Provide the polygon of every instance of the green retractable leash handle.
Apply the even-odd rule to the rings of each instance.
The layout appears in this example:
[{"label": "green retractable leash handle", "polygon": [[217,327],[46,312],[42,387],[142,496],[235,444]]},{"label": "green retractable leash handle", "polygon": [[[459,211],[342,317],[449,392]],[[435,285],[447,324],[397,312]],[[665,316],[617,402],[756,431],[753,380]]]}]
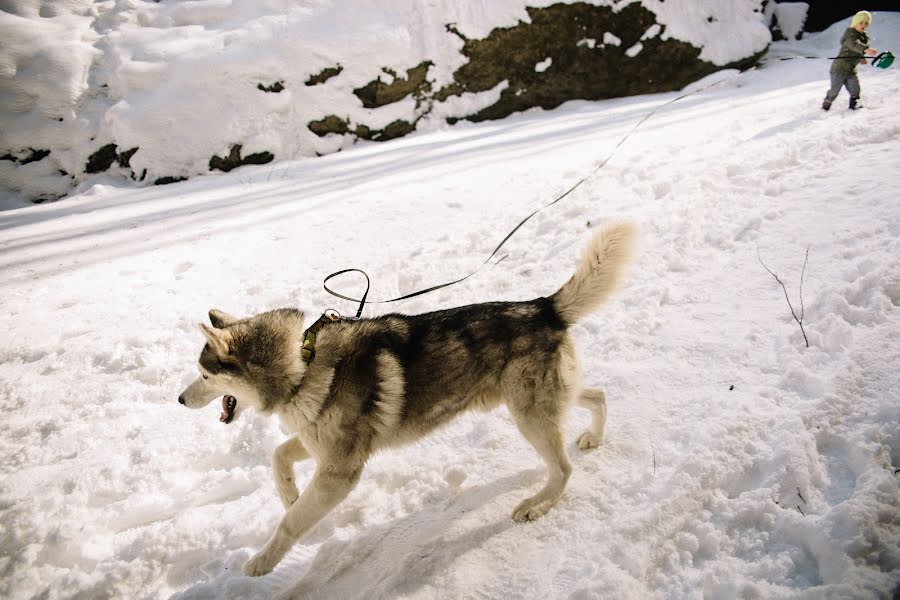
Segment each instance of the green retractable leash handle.
[{"label": "green retractable leash handle", "polygon": [[891,51],[887,51],[881,53],[874,57],[872,57],[872,66],[884,69],[890,67],[893,62],[895,58]]}]

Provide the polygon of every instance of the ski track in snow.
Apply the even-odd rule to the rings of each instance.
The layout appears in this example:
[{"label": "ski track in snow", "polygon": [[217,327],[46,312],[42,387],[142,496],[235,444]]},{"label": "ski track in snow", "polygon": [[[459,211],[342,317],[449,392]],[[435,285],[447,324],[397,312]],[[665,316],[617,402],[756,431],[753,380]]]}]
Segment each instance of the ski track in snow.
[{"label": "ski track in snow", "polygon": [[[356,149],[319,159],[236,171],[161,188],[128,189],[106,184],[56,204],[0,213],[0,263],[4,272],[0,316],[6,336],[0,356],[1,596],[16,598],[174,597],[179,598],[447,598],[888,597],[899,583],[897,465],[900,461],[900,231],[899,78],[896,70],[864,73],[865,112],[819,111],[827,63],[792,61],[749,72],[663,109],[631,136],[603,169],[565,200],[539,213],[506,244],[493,262],[465,283],[399,304],[370,304],[366,313],[417,312],[482,301],[551,294],[568,277],[591,227],[617,217],[642,226],[641,250],[620,291],[601,311],[575,326],[585,381],[608,391],[609,416],[605,446],[583,454],[573,442],[590,417],[573,409],[567,429],[574,474],[561,504],[538,522],[519,526],[509,519],[514,505],[541,485],[544,468],[502,409],[464,417],[421,443],[375,456],[356,490],[266,578],[245,578],[239,568],[265,541],[282,513],[267,465],[283,435],[275,422],[249,412],[228,428],[216,423],[217,408],[186,412],[174,399],[192,375],[202,339],[195,326],[212,306],[240,314],[299,303],[313,316],[332,305],[348,314],[356,308],[321,291],[322,276],[350,265],[366,269],[373,280],[373,300],[388,298],[465,275],[478,266],[515,223],[565,190],[597,165],[640,118],[675,94],[567,106]],[[781,292],[756,255],[781,276],[795,302],[806,246],[810,247],[803,294],[808,349]],[[351,294],[360,284],[349,276],[331,285]],[[296,466],[300,484],[312,473],[310,462]]]}]

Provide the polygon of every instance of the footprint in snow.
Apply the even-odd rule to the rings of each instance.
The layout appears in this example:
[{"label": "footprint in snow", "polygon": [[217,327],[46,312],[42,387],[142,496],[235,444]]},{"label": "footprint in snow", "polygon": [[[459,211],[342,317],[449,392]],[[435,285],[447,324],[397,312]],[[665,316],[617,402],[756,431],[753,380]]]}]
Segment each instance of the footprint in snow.
[{"label": "footprint in snow", "polygon": [[181,274],[189,270],[193,267],[193,263],[189,262],[184,262],[175,267],[173,271],[173,275],[175,275],[176,279],[181,279]]}]

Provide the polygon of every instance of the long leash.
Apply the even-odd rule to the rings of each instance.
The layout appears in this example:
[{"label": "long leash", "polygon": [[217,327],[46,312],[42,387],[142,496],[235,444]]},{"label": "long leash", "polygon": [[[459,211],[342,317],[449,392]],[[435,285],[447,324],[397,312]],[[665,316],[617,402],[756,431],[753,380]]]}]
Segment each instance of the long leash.
[{"label": "long leash", "polygon": [[[411,293],[385,300],[367,300],[371,282],[367,273],[359,268],[347,268],[328,275],[323,282],[324,289],[331,295],[348,301],[360,303],[354,319],[359,319],[367,302],[371,304],[384,304],[402,301],[454,285],[462,282],[478,273],[499,251],[514,234],[534,216],[564,199],[603,168],[607,164],[626,141],[648,120],[661,110],[672,104],[690,96],[706,91],[720,84],[731,80],[757,68],[755,65],[749,69],[673,98],[655,108],[639,120],[619,141],[613,149],[601,163],[555,199],[534,211],[519,222],[500,242],[491,253],[478,267],[468,274],[455,280],[439,284]],[[334,291],[326,285],[331,279],[350,272],[360,273],[365,277],[366,286],[361,298],[354,298]],[[873,60],[872,65],[881,68],[886,68],[892,64],[894,56],[891,52],[883,52],[875,57],[862,57]],[[817,59],[822,57],[802,56],[780,58],[779,60],[789,60],[803,58]],[[835,60],[841,58],[860,58],[847,56],[828,57],[828,60]]]},{"label": "long leash", "polygon": [[[367,273],[361,269],[355,268],[347,268],[328,275],[323,282],[324,289],[333,296],[359,304],[355,319],[360,319],[365,303],[376,304],[383,304],[397,302],[425,294],[460,283],[473,276],[488,264],[513,235],[534,216],[564,199],[591,178],[607,164],[621,147],[637,130],[644,123],[662,109],[678,101],[695,94],[702,92],[742,74],[743,72],[736,75],[683,94],[664,103],[654,109],[642,118],[623,136],[605,159],[590,172],[550,202],[532,212],[519,222],[500,242],[491,253],[478,267],[468,274],[455,280],[439,284],[411,293],[385,300],[367,300],[370,287],[370,279]],[[352,272],[360,273],[365,277],[366,283],[365,291],[360,298],[354,298],[335,291],[328,287],[327,283],[332,279],[341,275]]]},{"label": "long leash", "polygon": [[[895,57],[893,53],[889,51],[884,51],[875,56],[840,55],[835,57],[826,57],[827,60],[849,59],[864,60],[872,60],[871,66],[884,69],[890,67],[893,63]],[[822,57],[800,55],[800,56],[781,57],[774,60],[782,61],[798,59],[821,59]]]}]

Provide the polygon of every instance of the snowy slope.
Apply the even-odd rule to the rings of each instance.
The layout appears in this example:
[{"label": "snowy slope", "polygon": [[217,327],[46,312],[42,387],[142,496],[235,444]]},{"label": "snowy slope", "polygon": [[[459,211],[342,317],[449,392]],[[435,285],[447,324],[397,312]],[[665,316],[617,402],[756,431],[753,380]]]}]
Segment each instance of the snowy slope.
[{"label": "snowy slope", "polygon": [[[529,21],[525,6],[544,7],[558,0],[501,0],[458,2],[454,0],[382,0],[350,3],[331,0],[198,0],[179,2],[70,0],[64,3],[10,0],[0,13],[0,155],[10,155],[27,165],[0,159],[0,199],[14,191],[30,198],[61,196],[91,177],[84,174],[89,157],[107,144],[116,144],[118,154],[137,148],[126,169],[113,165],[111,174],[139,178],[147,185],[162,177],[190,177],[208,172],[211,156],[227,156],[233,144],[242,143],[243,155],[270,151],[279,160],[331,153],[353,144],[353,136],[331,135],[321,139],[306,126],[331,114],[378,130],[399,119],[413,122],[423,114],[412,97],[376,109],[366,108],[352,92],[380,77],[389,83],[384,67],[400,74],[429,59],[434,65],[428,72],[435,91],[452,81],[452,73],[469,60],[460,52],[464,41],[446,29],[449,23],[471,40],[486,37],[492,29]],[[771,39],[758,9],[762,0],[643,1],[661,23],[647,36],[686,41],[701,49],[700,58],[722,66],[762,51]],[[497,101],[500,88],[481,93],[450,97],[417,125],[420,131],[443,128],[447,116],[469,115]],[[319,85],[304,85],[313,76],[340,66],[340,76]],[[52,151],[44,160],[28,162],[31,150]],[[594,0],[593,4],[620,7],[633,1]],[[282,93],[262,93],[259,88],[282,82]]]},{"label": "snowy slope", "polygon": [[[828,114],[818,108],[827,86],[827,59],[771,62],[666,106],[677,94],[568,105],[491,123],[464,125],[311,160],[244,169],[160,188],[133,188],[108,180],[62,202],[0,212],[0,494],[0,596],[12,598],[358,598],[889,598],[900,583],[900,517],[896,468],[900,460],[900,159],[898,155],[900,71],[860,68],[865,111],[847,112],[844,94]],[[419,444],[380,454],[370,462],[357,489],[266,578],[240,576],[240,565],[265,542],[281,513],[268,466],[271,451],[285,437],[276,423],[248,412],[230,427],[217,423],[218,408],[187,412],[175,397],[193,376],[202,339],[195,326],[212,306],[240,315],[281,306],[301,306],[313,315],[331,306],[349,314],[356,308],[323,292],[321,279],[342,267],[363,267],[373,278],[372,299],[385,299],[462,276],[477,267],[516,223],[592,171],[613,152],[612,160],[577,190],[524,225],[490,265],[462,284],[395,305],[370,304],[367,316],[395,310],[417,312],[481,301],[530,298],[553,292],[567,277],[592,227],[613,218],[634,220],[642,230],[640,254],[612,302],[574,328],[586,382],[608,391],[609,415],[606,446],[583,454],[573,443],[590,418],[575,408],[566,427],[574,473],[560,505],[538,522],[519,526],[509,519],[513,507],[542,484],[543,467],[503,410],[467,416]],[[845,23],[818,36],[775,46],[776,56],[830,55]],[[808,349],[782,293],[757,256],[784,279],[795,305],[807,246],[803,300]],[[870,30],[876,46],[900,39],[900,14],[880,14]],[[351,295],[359,284],[350,277],[330,283]],[[301,484],[312,474],[309,463],[296,467]],[[643,116],[658,111],[617,147]]]}]

